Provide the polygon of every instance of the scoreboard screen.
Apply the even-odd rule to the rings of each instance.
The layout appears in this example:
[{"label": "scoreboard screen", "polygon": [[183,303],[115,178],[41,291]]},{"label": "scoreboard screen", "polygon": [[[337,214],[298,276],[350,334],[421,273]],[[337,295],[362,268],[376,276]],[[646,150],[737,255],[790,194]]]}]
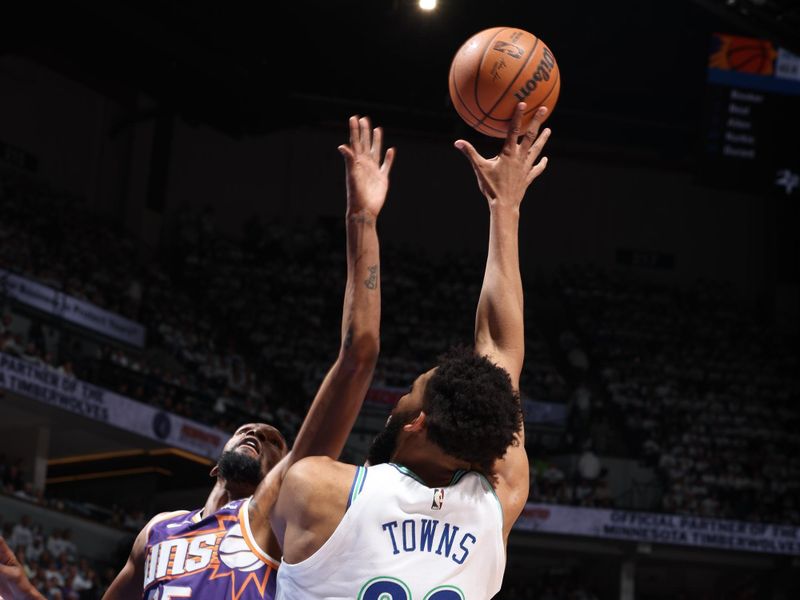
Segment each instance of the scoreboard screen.
[{"label": "scoreboard screen", "polygon": [[711,185],[800,197],[800,58],[767,40],[716,33],[712,37],[709,53],[704,135],[697,175],[700,180]]}]

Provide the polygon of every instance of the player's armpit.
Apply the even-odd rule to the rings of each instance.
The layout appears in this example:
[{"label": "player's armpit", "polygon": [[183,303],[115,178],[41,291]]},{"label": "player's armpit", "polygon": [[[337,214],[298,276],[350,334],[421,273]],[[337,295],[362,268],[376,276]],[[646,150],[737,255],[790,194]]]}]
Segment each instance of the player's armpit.
[{"label": "player's armpit", "polygon": [[511,446],[504,457],[496,462],[494,472],[496,479],[496,493],[503,508],[504,526],[504,535],[507,540],[514,523],[522,512],[528,499],[530,482],[529,477],[529,461],[524,446],[524,434],[516,437],[515,445]]},{"label": "player's armpit", "polygon": [[[492,472],[496,479],[496,493],[503,507],[504,521],[504,530],[507,537],[514,523],[521,513],[527,500],[529,492],[529,460],[525,447],[525,434],[523,422],[512,444],[502,458],[496,461]],[[489,340],[479,347],[476,335],[476,353],[487,356],[491,362],[504,369],[509,375],[514,391],[519,394],[519,373],[518,360],[514,352],[510,356],[506,356]]]}]

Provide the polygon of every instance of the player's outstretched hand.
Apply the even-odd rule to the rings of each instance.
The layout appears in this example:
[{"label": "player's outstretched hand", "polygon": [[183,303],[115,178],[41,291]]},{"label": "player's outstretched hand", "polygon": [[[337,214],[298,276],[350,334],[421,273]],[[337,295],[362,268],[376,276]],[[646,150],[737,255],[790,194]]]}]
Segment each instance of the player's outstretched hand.
[{"label": "player's outstretched hand", "polygon": [[519,103],[516,107],[508,134],[500,154],[490,159],[483,158],[468,141],[458,139],[454,145],[463,152],[470,162],[476,174],[481,192],[486,196],[491,206],[498,203],[518,208],[528,187],[547,167],[547,157],[539,157],[550,135],[550,129],[544,129],[540,135],[539,130],[547,111],[546,107],[539,107],[527,131],[521,132],[522,117],[526,107],[526,103]]},{"label": "player's outstretched hand", "polygon": [[352,116],[349,120],[350,137],[349,144],[339,146],[339,150],[345,159],[347,178],[348,213],[352,215],[366,211],[374,217],[378,215],[384,203],[388,189],[389,175],[396,152],[394,148],[387,149],[384,157],[381,156],[383,131],[380,127],[372,129],[369,118],[365,117]]},{"label": "player's outstretched hand", "polygon": [[0,599],[5,600],[45,600],[35,589],[26,576],[22,567],[9,547],[4,539],[0,536]]}]

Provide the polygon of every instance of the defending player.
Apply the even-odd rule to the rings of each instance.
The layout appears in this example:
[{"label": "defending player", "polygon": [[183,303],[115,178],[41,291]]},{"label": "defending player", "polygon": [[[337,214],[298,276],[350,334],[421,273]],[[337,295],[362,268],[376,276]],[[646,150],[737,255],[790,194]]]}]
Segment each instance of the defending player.
[{"label": "defending player", "polygon": [[303,459],[288,471],[272,514],[272,524],[282,543],[284,561],[278,574],[278,598],[282,600],[353,599],[364,600],[485,600],[500,590],[505,564],[505,543],[527,499],[529,483],[518,384],[524,354],[523,299],[518,257],[519,208],[527,187],[546,168],[546,158],[536,162],[550,132],[537,133],[545,111],[541,109],[520,143],[520,122],[525,104],[517,106],[511,129],[499,156],[486,161],[466,141],[455,142],[471,162],[491,211],[488,259],[476,318],[475,349],[450,352],[437,367],[418,377],[408,393],[401,398],[371,450],[368,467],[357,467],[321,457]]},{"label": "defending player", "polygon": [[[290,452],[278,430],[266,424],[250,424],[240,427],[226,445],[213,474],[218,480],[203,510],[164,513],[153,518],[138,535],[127,563],[104,595],[107,600],[167,600],[175,598],[226,598],[232,600],[273,599],[275,595],[275,573],[282,553],[267,518],[286,470],[301,457],[323,455],[338,458],[369,386],[378,354],[380,314],[379,246],[375,224],[388,190],[388,179],[395,152],[389,148],[381,164],[382,130],[372,130],[368,118],[350,117],[350,144],[339,148],[345,159],[347,175],[347,275],[339,356],[324,379]],[[0,591],[12,598],[42,599],[14,563],[7,561],[0,575]]]}]

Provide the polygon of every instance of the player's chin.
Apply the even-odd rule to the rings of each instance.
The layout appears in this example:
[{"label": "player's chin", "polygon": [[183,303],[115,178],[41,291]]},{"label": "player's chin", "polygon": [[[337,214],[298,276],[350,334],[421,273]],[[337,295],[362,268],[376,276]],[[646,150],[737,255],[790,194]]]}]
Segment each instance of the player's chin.
[{"label": "player's chin", "polygon": [[233,449],[233,452],[260,462],[262,461],[261,453],[247,445],[239,445]]}]

